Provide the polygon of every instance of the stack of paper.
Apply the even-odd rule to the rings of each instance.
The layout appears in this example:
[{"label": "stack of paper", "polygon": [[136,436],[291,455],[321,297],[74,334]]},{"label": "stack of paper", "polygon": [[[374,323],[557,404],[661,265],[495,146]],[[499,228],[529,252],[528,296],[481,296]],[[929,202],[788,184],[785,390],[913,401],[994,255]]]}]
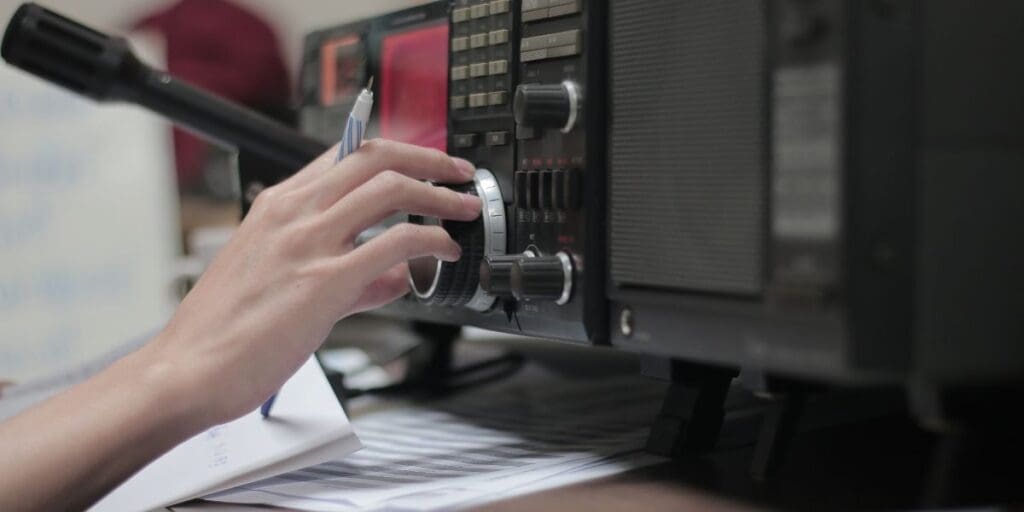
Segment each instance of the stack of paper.
[{"label": "stack of paper", "polygon": [[375,509],[434,510],[466,506],[591,479],[663,460],[642,452],[648,429],[659,407],[664,386],[635,378],[577,382],[548,376],[471,392],[451,400],[427,405],[403,406],[354,418],[355,427],[366,448],[359,452],[330,462],[207,497],[218,502],[273,505],[315,511],[371,510]]}]

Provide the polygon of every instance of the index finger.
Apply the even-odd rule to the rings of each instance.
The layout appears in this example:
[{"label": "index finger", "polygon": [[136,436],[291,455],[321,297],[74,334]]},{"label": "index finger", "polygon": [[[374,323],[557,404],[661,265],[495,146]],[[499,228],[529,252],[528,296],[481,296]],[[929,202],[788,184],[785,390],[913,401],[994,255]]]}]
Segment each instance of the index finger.
[{"label": "index finger", "polygon": [[282,184],[293,189],[299,188],[314,180],[321,174],[326,172],[335,165],[340,143],[336,143],[319,156],[297,172],[282,182]]},{"label": "index finger", "polygon": [[441,151],[383,139],[373,139],[365,143],[356,151],[326,171],[320,178],[309,183],[308,186],[315,186],[330,196],[332,203],[350,192],[384,170],[391,170],[416,179],[445,183],[463,183],[471,180],[475,172],[474,166],[467,161],[454,158]]}]

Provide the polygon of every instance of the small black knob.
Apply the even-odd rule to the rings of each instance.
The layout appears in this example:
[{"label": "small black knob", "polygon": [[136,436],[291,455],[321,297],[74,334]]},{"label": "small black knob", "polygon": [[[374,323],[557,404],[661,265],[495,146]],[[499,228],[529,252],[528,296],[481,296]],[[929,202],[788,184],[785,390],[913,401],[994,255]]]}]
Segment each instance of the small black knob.
[{"label": "small black knob", "polygon": [[564,252],[557,255],[541,257],[523,257],[514,263],[511,274],[511,285],[512,293],[517,300],[547,300],[554,301],[559,304],[565,304],[570,298],[573,280],[571,260]]},{"label": "small black knob", "polygon": [[514,113],[517,124],[537,128],[556,128],[566,132],[572,129],[577,117],[580,104],[579,90],[573,83],[568,81],[560,84],[524,84],[517,87],[514,99]]},{"label": "small black knob", "polygon": [[520,255],[506,255],[504,256],[491,256],[485,257],[480,266],[479,275],[479,284],[483,290],[495,296],[511,296],[511,276],[514,263],[524,257]]}]

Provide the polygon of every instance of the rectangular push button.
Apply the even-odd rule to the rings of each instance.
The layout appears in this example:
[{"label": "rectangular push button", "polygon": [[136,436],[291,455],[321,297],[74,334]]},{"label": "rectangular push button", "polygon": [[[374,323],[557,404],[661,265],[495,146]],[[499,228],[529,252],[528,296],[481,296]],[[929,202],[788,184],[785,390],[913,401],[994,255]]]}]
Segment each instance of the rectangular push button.
[{"label": "rectangular push button", "polygon": [[509,12],[511,0],[492,0],[489,5],[490,5],[490,11],[491,15],[495,15],[502,14]]},{"label": "rectangular push button", "polygon": [[469,95],[469,106],[474,108],[487,106],[487,93],[477,93]]},{"label": "rectangular push button", "polygon": [[521,16],[522,22],[528,22],[540,20],[545,19],[549,17],[549,9],[545,8],[543,9],[539,9],[526,12],[523,12]]},{"label": "rectangular push button", "polygon": [[520,57],[523,62],[529,62],[533,61],[542,60],[548,58],[548,49],[540,49],[539,50],[527,51],[522,52]]},{"label": "rectangular push button", "polygon": [[509,140],[509,131],[496,131],[494,132],[488,132],[486,135],[486,146],[504,146],[508,144]]},{"label": "rectangular push button", "polygon": [[469,41],[468,37],[456,37],[451,40],[451,47],[453,52],[459,52],[463,51],[468,50],[469,46]]},{"label": "rectangular push button", "polygon": [[540,185],[539,198],[540,208],[549,209],[553,207],[553,193],[552,178],[553,172],[549,170],[540,171]]},{"label": "rectangular push button", "polygon": [[472,63],[469,68],[469,73],[470,77],[477,77],[486,76],[488,72],[488,63]]},{"label": "rectangular push button", "polygon": [[450,108],[453,110],[457,110],[466,108],[467,102],[467,97],[464,95],[456,95],[450,97]]},{"label": "rectangular push button", "polygon": [[471,7],[470,18],[475,19],[482,18],[488,16],[490,13],[489,4],[485,4],[475,5]]},{"label": "rectangular push button", "polygon": [[489,32],[488,37],[488,41],[490,45],[494,45],[506,43],[508,42],[509,35],[509,31],[506,29],[502,29]]},{"label": "rectangular push button", "polygon": [[581,31],[577,29],[573,30],[559,32],[524,38],[521,41],[520,50],[524,52],[533,50],[571,45],[579,45],[581,38]]},{"label": "rectangular push button", "polygon": [[497,75],[504,74],[508,72],[508,60],[498,60],[489,62],[488,67],[488,73],[491,75]]},{"label": "rectangular push button", "polygon": [[526,192],[528,184],[527,179],[527,171],[518,171],[515,173],[514,194],[514,199],[517,208],[524,209],[526,208],[526,198],[527,194]]},{"label": "rectangular push button", "polygon": [[551,59],[556,58],[577,55],[580,53],[580,49],[579,45],[574,44],[570,45],[555,47],[547,49],[547,58]]},{"label": "rectangular push button", "polygon": [[460,23],[464,22],[468,20],[470,16],[470,8],[457,8],[452,11],[452,23]]},{"label": "rectangular push button", "polygon": [[507,103],[507,99],[508,93],[505,91],[496,91],[488,93],[488,104],[494,106],[503,105]]},{"label": "rectangular push button", "polygon": [[470,47],[475,49],[484,47],[488,45],[488,33],[480,33],[478,34],[474,34],[470,36]]},{"label": "rectangular push button", "polygon": [[565,170],[554,170],[552,176],[551,182],[552,188],[552,194],[553,203],[552,207],[560,210],[565,209],[566,202],[565,195]]},{"label": "rectangular push button", "polygon": [[453,137],[453,143],[456,148],[470,148],[475,146],[477,134],[471,133],[467,133],[465,134],[455,134]]},{"label": "rectangular push button", "polygon": [[461,65],[463,66],[453,66],[451,69],[451,79],[455,81],[460,80],[465,80],[468,76],[468,70],[467,66]]},{"label": "rectangular push button", "polygon": [[527,171],[526,202],[526,208],[531,209],[539,208],[539,199],[540,171]]},{"label": "rectangular push button", "polygon": [[[557,17],[576,13],[580,12],[580,5],[579,0],[562,1],[556,0],[552,0],[550,9],[549,10],[549,17]],[[555,5],[560,4],[562,5]]]}]

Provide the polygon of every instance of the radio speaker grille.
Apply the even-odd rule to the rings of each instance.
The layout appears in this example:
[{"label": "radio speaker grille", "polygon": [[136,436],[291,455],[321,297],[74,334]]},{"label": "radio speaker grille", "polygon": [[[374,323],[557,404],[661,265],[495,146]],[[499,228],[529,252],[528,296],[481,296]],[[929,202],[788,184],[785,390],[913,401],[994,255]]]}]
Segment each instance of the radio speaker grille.
[{"label": "radio speaker grille", "polygon": [[611,56],[610,203],[609,207],[611,276],[615,285],[650,287],[732,294],[755,294],[761,291],[763,276],[767,155],[765,53],[766,2],[749,0],[632,0],[611,2]]}]

